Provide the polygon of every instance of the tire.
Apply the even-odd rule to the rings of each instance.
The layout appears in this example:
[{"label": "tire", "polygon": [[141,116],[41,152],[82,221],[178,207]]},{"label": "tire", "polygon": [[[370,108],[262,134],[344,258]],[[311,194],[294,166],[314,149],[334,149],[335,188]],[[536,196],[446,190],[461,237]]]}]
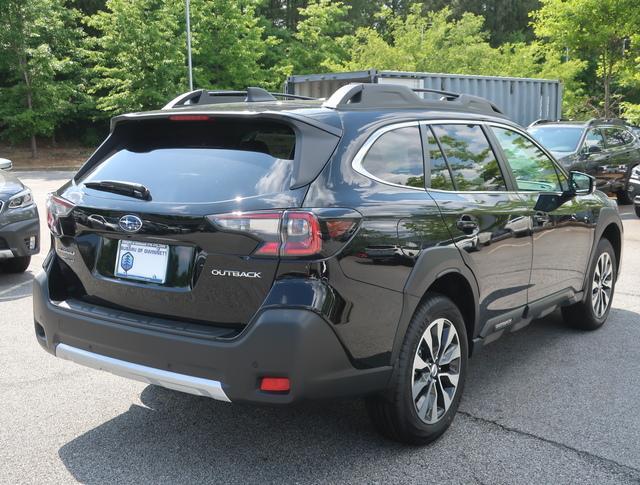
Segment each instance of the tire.
[{"label": "tire", "polygon": [[640,207],[639,205],[635,205],[635,213],[637,217],[640,217]]},{"label": "tire", "polygon": [[[374,426],[384,437],[407,444],[423,445],[434,441],[446,431],[454,419],[464,387],[468,358],[468,346],[465,325],[460,311],[449,298],[433,292],[420,304],[409,325],[400,352],[397,365],[387,392],[367,398],[367,410]],[[446,343],[444,349],[440,348],[438,334]],[[434,371],[432,356],[435,350],[437,365]],[[437,398],[434,407],[432,395]],[[418,414],[419,410],[423,415],[422,419]],[[414,388],[418,391],[414,398]]]},{"label": "tire", "polygon": [[8,259],[3,262],[2,267],[3,270],[8,273],[21,273],[25,271],[29,266],[31,260],[31,256],[27,256],[23,257],[17,257]]},{"label": "tire", "polygon": [[616,193],[617,201],[619,205],[629,205],[633,203],[633,197],[631,197],[626,189],[621,189]]},{"label": "tire", "polygon": [[596,330],[604,324],[609,314],[614,293],[617,274],[617,263],[615,253],[611,244],[607,239],[601,239],[598,244],[595,257],[590,269],[585,298],[582,302],[561,308],[564,321],[572,327],[584,330]]}]

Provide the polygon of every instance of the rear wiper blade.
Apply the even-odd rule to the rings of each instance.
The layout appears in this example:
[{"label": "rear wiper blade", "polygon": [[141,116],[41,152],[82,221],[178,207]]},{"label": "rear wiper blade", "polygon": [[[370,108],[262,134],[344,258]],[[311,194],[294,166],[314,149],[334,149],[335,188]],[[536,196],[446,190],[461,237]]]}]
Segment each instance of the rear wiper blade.
[{"label": "rear wiper blade", "polygon": [[148,201],[151,201],[151,192],[143,185],[130,182],[106,180],[99,181],[84,182],[85,186],[92,189],[115,193]]}]

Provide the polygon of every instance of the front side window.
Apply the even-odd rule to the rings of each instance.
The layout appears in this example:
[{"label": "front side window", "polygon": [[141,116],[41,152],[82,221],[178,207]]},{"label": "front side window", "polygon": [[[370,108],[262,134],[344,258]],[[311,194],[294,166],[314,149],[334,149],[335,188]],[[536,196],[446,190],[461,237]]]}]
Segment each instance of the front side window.
[{"label": "front side window", "polygon": [[561,192],[562,188],[556,168],[552,160],[539,148],[525,137],[511,130],[495,127],[491,127],[505,155],[507,161],[514,175],[518,190],[523,191],[540,191]]},{"label": "front side window", "polygon": [[502,191],[507,189],[497,160],[481,127],[477,125],[454,124],[432,125],[433,131],[441,146],[452,173],[457,191]]},{"label": "front side window", "polygon": [[369,173],[380,180],[404,186],[424,188],[424,167],[420,131],[418,126],[410,126],[389,131],[381,135],[374,143],[366,154],[361,166]]},{"label": "front side window", "polygon": [[592,129],[588,131],[588,132],[585,138],[584,146],[588,148],[595,146],[603,150],[605,149],[604,137],[599,129]]}]

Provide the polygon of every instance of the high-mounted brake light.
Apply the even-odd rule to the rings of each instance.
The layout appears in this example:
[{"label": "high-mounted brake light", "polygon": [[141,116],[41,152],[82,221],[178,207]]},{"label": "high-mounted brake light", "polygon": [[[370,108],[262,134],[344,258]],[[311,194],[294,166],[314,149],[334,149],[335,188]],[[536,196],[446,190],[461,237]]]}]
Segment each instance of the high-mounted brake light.
[{"label": "high-mounted brake light", "polygon": [[46,200],[47,222],[49,228],[52,233],[57,236],[62,234],[60,227],[59,220],[61,217],[65,217],[69,215],[75,206],[72,202],[51,193],[49,193]]},{"label": "high-mounted brake light", "polygon": [[169,116],[169,121],[207,121],[211,119],[211,117],[207,115],[173,115]]}]

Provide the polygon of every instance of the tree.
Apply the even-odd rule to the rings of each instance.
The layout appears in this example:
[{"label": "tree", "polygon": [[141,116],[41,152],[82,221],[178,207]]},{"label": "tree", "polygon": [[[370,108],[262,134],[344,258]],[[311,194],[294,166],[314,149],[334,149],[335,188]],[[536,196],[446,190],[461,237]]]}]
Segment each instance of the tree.
[{"label": "tree", "polygon": [[229,1],[225,0],[192,0],[191,4],[194,74],[196,85],[200,87],[234,89],[245,88],[250,85],[266,85],[270,87],[278,87],[279,80],[270,75],[269,71],[263,68],[262,62],[268,50],[277,43],[276,38],[265,35],[265,27],[260,24],[260,20],[256,13],[257,2],[250,0]]},{"label": "tree", "polygon": [[331,69],[348,56],[340,40],[351,31],[351,24],[345,20],[350,9],[350,7],[339,1],[323,0],[312,0],[305,9],[300,9],[300,15],[302,19],[298,24],[294,37],[294,43],[289,53],[290,61],[296,73],[303,73],[324,72]]},{"label": "tree", "polygon": [[77,61],[79,55],[77,46],[82,43],[83,32],[75,26],[77,22],[77,11],[68,8],[63,0],[0,0],[0,91],[0,125],[3,137],[13,141],[30,139],[32,157],[37,157],[37,136],[52,136],[58,124],[72,114],[81,102],[82,94],[77,75],[82,66]]},{"label": "tree", "polygon": [[110,115],[117,114],[127,111],[138,111],[160,107],[186,87],[184,10],[181,2],[167,2],[160,0],[107,0],[105,11],[100,11],[87,19],[89,26],[98,32],[98,37],[91,38],[90,55],[93,66],[94,82],[91,92],[97,96],[97,108]]},{"label": "tree", "polygon": [[596,64],[596,76],[602,86],[602,112],[605,117],[614,117],[613,88],[628,58],[628,53],[623,49],[629,38],[640,28],[640,11],[637,0],[541,0],[542,8],[532,14],[534,30],[537,36],[561,49],[568,49],[569,55],[585,59],[594,59]]},{"label": "tree", "polygon": [[387,39],[373,28],[362,28],[357,30],[355,35],[343,40],[344,50],[351,53],[351,59],[341,64],[344,68],[354,70],[375,67],[382,69],[469,74],[495,74],[495,67],[501,64],[500,52],[489,45],[487,32],[483,30],[483,18],[477,15],[466,13],[458,20],[453,19],[449,8],[423,14],[421,4],[414,4],[406,18],[394,16],[390,9],[384,8],[379,15],[388,26]]}]

